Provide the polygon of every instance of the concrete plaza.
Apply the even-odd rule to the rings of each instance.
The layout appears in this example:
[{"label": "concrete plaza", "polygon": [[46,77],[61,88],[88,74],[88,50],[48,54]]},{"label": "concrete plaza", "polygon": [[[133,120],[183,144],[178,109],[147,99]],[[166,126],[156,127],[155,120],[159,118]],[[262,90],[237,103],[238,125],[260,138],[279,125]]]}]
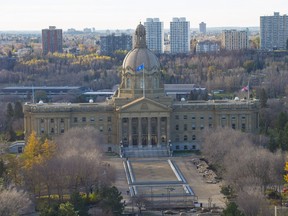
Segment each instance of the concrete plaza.
[{"label": "concrete plaza", "polygon": [[[221,183],[212,184],[206,183],[202,174],[198,172],[196,167],[192,161],[196,156],[184,156],[186,157],[160,158],[142,158],[140,159],[134,158],[128,161],[132,164],[135,182],[143,183],[142,187],[138,187],[139,192],[147,195],[148,199],[157,200],[157,194],[161,194],[163,199],[168,201],[168,195],[169,197],[169,203],[174,194],[179,194],[183,193],[181,187],[182,184],[188,184],[197,198],[198,203],[202,203],[203,207],[214,206],[221,207],[225,207],[225,200],[220,192]],[[126,159],[110,157],[107,162],[116,169],[116,179],[115,184],[121,193],[127,204],[130,202],[130,195],[131,185],[135,185],[128,182],[123,163]],[[170,168],[167,162],[169,159],[173,160],[181,172],[185,179],[186,183],[179,181]],[[151,187],[147,182],[155,186],[158,180],[160,184],[163,184],[163,187]],[[180,201],[188,198],[178,196]],[[173,192],[170,189],[168,192],[167,186],[174,188]],[[153,197],[148,197],[152,195],[150,194],[152,189]],[[173,184],[174,182],[178,184]]]}]

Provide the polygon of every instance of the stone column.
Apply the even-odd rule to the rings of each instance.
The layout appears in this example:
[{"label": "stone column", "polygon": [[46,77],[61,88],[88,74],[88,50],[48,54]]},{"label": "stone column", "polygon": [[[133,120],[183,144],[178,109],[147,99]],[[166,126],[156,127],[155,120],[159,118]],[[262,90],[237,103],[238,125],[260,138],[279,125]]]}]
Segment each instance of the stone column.
[{"label": "stone column", "polygon": [[170,117],[166,117],[167,121],[166,122],[167,126],[166,131],[166,143],[167,145],[170,139]]},{"label": "stone column", "polygon": [[153,147],[151,145],[151,117],[148,117],[148,143],[147,143],[149,147]]},{"label": "stone column", "polygon": [[119,132],[119,136],[118,145],[122,140],[122,119],[120,116],[119,120],[119,124],[118,122],[119,127],[119,131],[118,134]]},{"label": "stone column", "polygon": [[132,117],[127,118],[129,119],[129,142],[128,146],[132,146]]},{"label": "stone column", "polygon": [[141,121],[141,117],[139,117],[138,120],[138,146],[141,147],[142,147],[142,132]]},{"label": "stone column", "polygon": [[159,145],[160,147],[161,141],[161,134],[160,131],[161,133],[160,121],[161,117],[157,117],[157,145]]}]

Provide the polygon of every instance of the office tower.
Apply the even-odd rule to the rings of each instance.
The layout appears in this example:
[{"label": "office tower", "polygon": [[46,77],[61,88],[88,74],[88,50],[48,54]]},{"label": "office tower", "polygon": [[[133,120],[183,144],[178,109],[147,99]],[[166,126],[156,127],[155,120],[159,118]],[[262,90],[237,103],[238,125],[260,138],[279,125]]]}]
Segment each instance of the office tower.
[{"label": "office tower", "polygon": [[187,19],[185,18],[173,18],[172,22],[170,22],[170,52],[173,54],[182,53],[186,53],[190,52],[190,22],[185,20]]},{"label": "office tower", "polygon": [[199,24],[199,29],[200,33],[205,34],[206,34],[206,23],[202,22]]},{"label": "office tower", "polygon": [[224,30],[222,33],[222,45],[224,49],[229,50],[238,50],[247,49],[248,47],[248,30],[236,31],[238,30]]},{"label": "office tower", "polygon": [[163,22],[160,22],[159,18],[147,18],[145,23],[144,24],[146,31],[146,41],[148,49],[149,49],[155,53],[163,53],[164,51],[164,31]]},{"label": "office tower", "polygon": [[49,26],[49,29],[42,29],[42,51],[44,55],[45,55],[50,52],[52,53],[56,52],[61,53],[63,52],[62,37],[62,29],[56,29],[56,27],[54,26]]},{"label": "office tower", "polygon": [[117,35],[113,33],[106,36],[101,36],[100,39],[100,50],[101,54],[106,55],[113,55],[116,50],[124,50],[128,51],[132,49],[132,37],[133,36],[122,33],[121,35]]},{"label": "office tower", "polygon": [[280,16],[279,12],[274,12],[274,16],[261,16],[260,19],[260,48],[265,50],[282,49],[287,49],[288,47],[288,17],[286,14],[282,16]]}]

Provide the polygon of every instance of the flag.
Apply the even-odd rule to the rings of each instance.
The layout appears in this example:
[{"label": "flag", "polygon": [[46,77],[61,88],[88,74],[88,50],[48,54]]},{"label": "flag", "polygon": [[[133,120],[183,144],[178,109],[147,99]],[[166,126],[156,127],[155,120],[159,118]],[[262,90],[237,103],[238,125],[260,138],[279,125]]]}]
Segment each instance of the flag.
[{"label": "flag", "polygon": [[136,68],[136,70],[137,72],[143,70],[144,70],[144,63],[140,65]]},{"label": "flag", "polygon": [[244,86],[241,90],[243,93],[245,91],[246,93],[249,89],[249,86]]}]

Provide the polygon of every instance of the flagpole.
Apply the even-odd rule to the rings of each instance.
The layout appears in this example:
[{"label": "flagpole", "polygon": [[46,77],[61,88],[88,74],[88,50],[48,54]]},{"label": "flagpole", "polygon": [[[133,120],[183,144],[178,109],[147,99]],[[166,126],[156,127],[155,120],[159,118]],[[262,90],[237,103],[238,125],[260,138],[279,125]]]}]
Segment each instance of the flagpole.
[{"label": "flagpole", "polygon": [[143,70],[142,68],[143,76],[143,96],[145,99],[145,80],[144,73],[144,69],[145,67],[143,62]]},{"label": "flagpole", "polygon": [[250,100],[250,78],[248,81],[248,98],[247,96],[248,100],[248,104]]}]

